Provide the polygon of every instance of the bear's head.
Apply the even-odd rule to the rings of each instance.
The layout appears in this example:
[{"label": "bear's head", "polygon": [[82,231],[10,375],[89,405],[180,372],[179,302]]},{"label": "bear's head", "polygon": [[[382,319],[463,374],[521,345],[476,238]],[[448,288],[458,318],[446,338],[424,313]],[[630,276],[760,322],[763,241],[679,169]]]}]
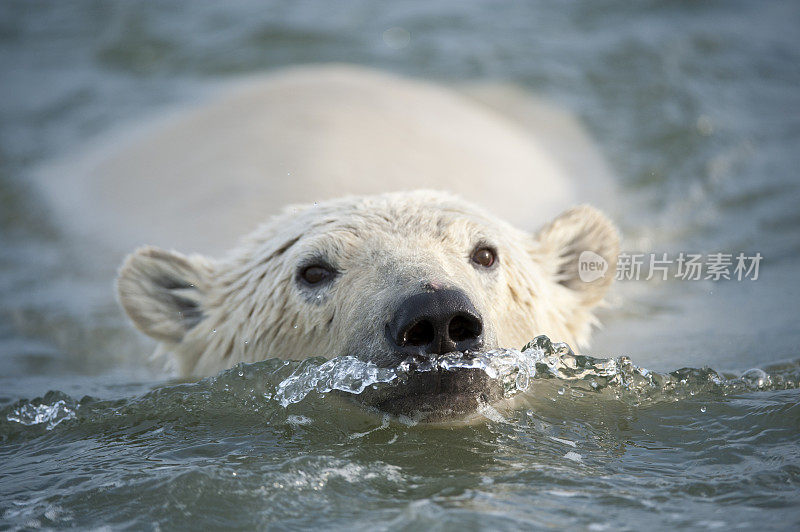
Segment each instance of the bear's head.
[{"label": "bear's head", "polygon": [[[614,275],[619,239],[613,224],[597,210],[585,205],[568,210],[532,236],[451,195],[430,190],[338,199],[312,205],[291,207],[247,236],[227,258],[217,260],[149,247],[139,249],[127,258],[118,276],[119,301],[137,328],[160,342],[159,351],[171,354],[182,375],[211,375],[238,362],[252,362],[275,357],[291,359],[350,355],[387,367],[413,357],[505,347],[519,348],[539,333],[576,346],[585,345],[595,319],[592,311],[602,300]],[[433,408],[443,405],[460,412],[475,408],[475,396],[492,397],[485,378],[466,375],[422,378],[379,405],[398,414],[417,408],[423,402]],[[579,255],[587,250],[597,254],[609,264],[605,275],[584,283],[579,274]]]}]

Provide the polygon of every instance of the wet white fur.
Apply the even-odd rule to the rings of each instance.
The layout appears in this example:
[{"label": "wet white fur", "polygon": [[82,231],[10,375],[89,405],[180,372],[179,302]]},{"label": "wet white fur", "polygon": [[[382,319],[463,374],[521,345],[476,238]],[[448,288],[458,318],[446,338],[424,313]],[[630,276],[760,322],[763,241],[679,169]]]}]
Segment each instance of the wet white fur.
[{"label": "wet white fur", "polygon": [[[570,210],[533,236],[492,217],[460,198],[429,190],[342,199],[290,209],[252,232],[227,258],[216,262],[199,256],[187,257],[150,247],[139,250],[128,258],[118,280],[120,300],[136,326],[160,341],[160,352],[172,354],[182,374],[208,375],[239,362],[251,362],[270,357],[296,358],[351,355],[374,359],[391,354],[384,333],[385,326],[402,299],[418,292],[429,282],[465,291],[483,317],[487,347],[519,347],[539,333],[579,346],[586,344],[594,318],[591,310],[601,301],[612,276],[588,284],[577,281],[577,255],[587,248],[609,259],[612,273],[619,240],[615,230],[605,216],[587,205]],[[297,272],[308,259],[323,258],[339,272],[332,284],[320,289],[304,286],[297,278]],[[498,265],[488,271],[469,261],[472,250],[483,243],[497,249]],[[179,304],[170,306],[170,293],[192,301],[202,315],[200,322],[187,321]],[[170,290],[163,285],[180,285]]]},{"label": "wet white fur", "polygon": [[[384,352],[380,330],[396,301],[428,278],[466,290],[484,317],[490,345],[518,347],[538,333],[579,344],[588,340],[593,308],[606,290],[605,280],[588,287],[576,282],[574,258],[583,249],[593,249],[612,260],[618,237],[607,219],[589,207],[572,211],[536,235],[532,232],[569,206],[585,200],[600,201],[613,189],[602,159],[572,116],[515,89],[499,85],[447,88],[349,65],[296,67],[253,78],[221,89],[216,97],[109,139],[97,148],[44,171],[38,181],[63,226],[88,236],[114,258],[144,244],[160,246],[143,248],[127,259],[119,278],[119,298],[136,326],[159,341],[158,353],[172,353],[182,374],[209,374],[236,363],[273,356],[297,357]],[[315,254],[330,255],[343,273],[320,298],[298,290],[294,278],[299,262]],[[478,237],[486,239],[500,250],[500,266],[490,275],[475,269],[467,258]],[[458,197],[434,192],[401,192],[419,189],[449,190]],[[187,257],[166,249],[205,253]]]},{"label": "wet white fur", "polygon": [[144,244],[216,255],[227,252],[242,236],[289,204],[319,202],[347,195],[369,195],[394,191],[422,189],[448,190],[521,228],[533,230],[572,204],[584,202],[608,206],[613,182],[599,154],[572,115],[505,85],[478,85],[453,89],[353,66],[328,65],[295,67],[230,84],[200,102],[103,136],[104,140],[82,154],[74,154],[42,171],[37,180],[60,224],[120,254]]}]

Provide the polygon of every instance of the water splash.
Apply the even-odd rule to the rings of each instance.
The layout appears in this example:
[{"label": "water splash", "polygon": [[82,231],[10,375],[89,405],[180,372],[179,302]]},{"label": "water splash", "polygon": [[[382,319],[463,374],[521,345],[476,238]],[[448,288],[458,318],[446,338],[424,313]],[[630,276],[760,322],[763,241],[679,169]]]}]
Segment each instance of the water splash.
[{"label": "water splash", "polygon": [[273,397],[284,407],[300,401],[313,391],[323,394],[336,390],[356,394],[362,393],[367,387],[381,383],[389,383],[395,381],[398,377],[398,372],[393,368],[381,368],[371,363],[362,361],[349,356],[331,359],[319,366],[301,366],[289,377],[279,383]]},{"label": "water splash", "polygon": [[727,394],[749,391],[781,390],[800,387],[800,361],[778,364],[765,369],[753,368],[738,375],[721,373],[708,367],[698,368],[683,368],[667,373],[658,373],[636,365],[626,356],[614,358],[597,358],[585,355],[576,355],[566,343],[552,343],[546,336],[539,336],[523,348],[523,353],[534,357],[537,378],[556,378],[568,383],[599,392],[606,389],[614,391],[616,398],[631,400],[636,403],[647,401],[672,400],[711,391]]},{"label": "water splash", "polygon": [[536,393],[538,383],[548,380],[556,381],[558,395],[577,397],[590,393],[605,394],[633,405],[676,400],[705,393],[730,394],[754,391],[781,390],[800,387],[800,360],[747,370],[739,375],[724,374],[709,368],[684,368],[667,373],[658,373],[635,365],[628,357],[600,358],[575,354],[566,343],[554,343],[544,336],[539,336],[520,350],[500,349],[466,355],[458,352],[426,358],[409,358],[394,368],[383,368],[351,356],[339,357],[328,360],[318,358],[301,361],[269,360],[252,364],[240,364],[215,376],[193,383],[167,385],[139,397],[113,401],[101,401],[86,397],[79,402],[60,392],[50,392],[43,397],[29,401],[23,400],[0,410],[0,418],[11,426],[52,429],[69,420],[121,419],[130,415],[132,420],[155,415],[177,419],[195,415],[228,417],[236,411],[245,419],[287,409],[291,405],[303,402],[311,394],[322,396],[335,391],[356,395],[364,392],[403,385],[420,373],[478,370],[499,385],[505,399],[525,392]]},{"label": "water splash", "polygon": [[354,357],[341,357],[330,360],[319,366],[308,366],[301,368],[278,385],[275,398],[284,407],[302,400],[310,393],[315,391],[322,394],[337,390],[355,394],[361,393],[370,386],[403,384],[416,373],[465,369],[480,370],[500,384],[505,398],[527,391],[540,379],[559,379],[571,388],[599,392],[612,389],[616,398],[638,403],[646,401],[671,400],[713,390],[724,393],[795,388],[800,386],[800,365],[792,363],[772,367],[772,373],[755,367],[738,376],[720,373],[710,368],[684,368],[668,373],[658,373],[636,365],[628,357],[602,358],[575,354],[567,343],[554,343],[542,335],[525,345],[522,350],[498,349],[467,355],[457,352],[421,359],[416,357],[405,360],[396,368],[382,368]]},{"label": "water splash", "polygon": [[6,417],[7,421],[18,423],[25,426],[44,426],[46,430],[51,430],[64,421],[74,419],[76,415],[76,407],[73,400],[68,395],[57,392],[50,392],[43,399],[31,401],[21,401],[11,407]]}]

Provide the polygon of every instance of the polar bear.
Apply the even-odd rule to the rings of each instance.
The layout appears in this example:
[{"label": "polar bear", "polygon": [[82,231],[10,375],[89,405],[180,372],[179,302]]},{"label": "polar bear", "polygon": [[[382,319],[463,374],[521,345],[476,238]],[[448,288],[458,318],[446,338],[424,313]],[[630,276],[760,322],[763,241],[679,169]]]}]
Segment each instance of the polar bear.
[{"label": "polar bear", "polygon": [[[578,269],[579,254],[590,250],[613,264],[618,250],[618,237],[612,223],[594,207],[580,206],[567,211],[534,235],[517,229],[456,196],[440,192],[416,191],[346,198],[290,208],[255,230],[226,258],[216,261],[200,255],[188,256],[154,247],[141,248],[127,258],[118,277],[119,300],[136,327],[160,342],[160,349],[173,355],[183,375],[208,375],[239,362],[252,362],[271,357],[355,356],[383,367],[395,367],[406,360],[459,351],[467,353],[499,347],[519,347],[539,333],[579,346],[587,341],[593,320],[592,310],[603,297],[612,279],[610,275],[582,283]],[[498,385],[472,369],[444,375],[421,374],[397,392],[378,401],[380,409],[397,414],[418,415],[422,410],[439,418],[444,411],[459,415],[474,411],[483,402],[501,398]]]},{"label": "polar bear", "polygon": [[533,236],[485,213],[482,209],[450,194],[425,190],[343,198],[312,205],[294,206],[259,227],[222,261],[145,246],[126,258],[117,282],[120,303],[137,328],[162,343],[160,348],[172,354],[184,375],[209,375],[238,363],[277,357],[288,359],[352,355],[385,366],[395,366],[408,356],[519,346],[541,333],[576,346],[586,345],[593,320],[592,310],[602,299],[613,277],[609,274],[589,282],[581,281],[578,268],[580,254],[590,250],[614,265],[619,241],[614,225],[600,211],[585,205],[568,210]]},{"label": "polar bear", "polygon": [[[90,154],[60,174],[68,177],[43,187],[66,224],[118,250],[140,247],[124,261],[117,280],[119,301],[136,328],[158,341],[157,352],[171,357],[182,376],[207,376],[238,363],[273,358],[353,355],[387,367],[411,356],[521,346],[539,333],[583,347],[595,322],[593,310],[601,303],[613,277],[609,274],[584,283],[578,274],[578,255],[589,250],[606,260],[613,273],[620,239],[612,222],[597,209],[584,205],[555,214],[589,197],[599,199],[612,187],[602,160],[574,119],[509,87],[462,87],[459,91],[357,67],[330,65],[290,68],[225,89],[219,98],[169,117]],[[411,386],[391,410],[399,412],[420,404],[419,396],[431,410],[458,402],[458,411],[474,410],[476,392],[490,385],[472,375]],[[203,253],[181,255],[175,248]]]}]

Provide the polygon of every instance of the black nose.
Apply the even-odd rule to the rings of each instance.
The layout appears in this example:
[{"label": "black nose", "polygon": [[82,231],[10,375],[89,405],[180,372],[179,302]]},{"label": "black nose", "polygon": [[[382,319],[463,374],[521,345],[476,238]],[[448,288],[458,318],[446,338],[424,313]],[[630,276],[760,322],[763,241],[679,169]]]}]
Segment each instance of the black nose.
[{"label": "black nose", "polygon": [[390,339],[402,354],[443,354],[455,351],[479,350],[483,342],[483,325],[480,316],[464,292],[456,290],[437,290],[411,296],[401,303],[394,318],[388,325],[387,329]]}]

